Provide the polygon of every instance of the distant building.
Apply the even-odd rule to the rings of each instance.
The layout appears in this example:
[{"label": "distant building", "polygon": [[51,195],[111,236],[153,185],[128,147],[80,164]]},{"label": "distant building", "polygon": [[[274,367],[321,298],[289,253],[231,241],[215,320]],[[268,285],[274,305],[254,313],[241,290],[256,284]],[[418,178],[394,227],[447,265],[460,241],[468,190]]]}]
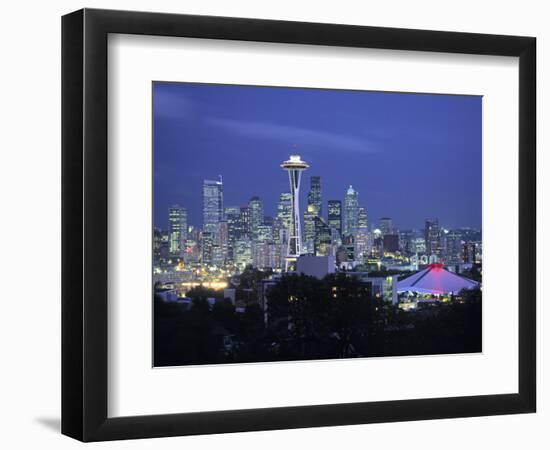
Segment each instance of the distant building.
[{"label": "distant building", "polygon": [[264,270],[269,269],[277,270],[277,269],[281,268],[281,246],[273,243],[254,243],[253,246],[253,263],[254,267]]},{"label": "distant building", "polygon": [[250,228],[250,209],[248,205],[240,207],[240,230],[238,239],[247,239],[251,237]]},{"label": "distant building", "polygon": [[337,231],[341,237],[342,231],[342,202],[339,200],[328,200],[328,223],[329,227]]},{"label": "distant building", "polygon": [[380,219],[379,228],[381,232],[382,236],[384,236],[390,234],[394,234],[394,227],[392,218],[386,217],[384,217]]},{"label": "distant building", "polygon": [[460,265],[463,261],[463,244],[462,235],[459,231],[455,230],[450,230],[445,236],[445,255],[444,260],[445,264],[454,265]]},{"label": "distant building", "polygon": [[227,222],[228,234],[228,240],[230,244],[231,244],[240,237],[240,208],[237,206],[229,206],[224,209],[225,222]]},{"label": "distant building", "polygon": [[481,263],[481,243],[475,242],[467,242],[463,244],[462,257],[464,263]]},{"label": "distant building", "polygon": [[252,242],[248,239],[236,240],[233,251],[234,257],[234,262],[237,267],[241,271],[248,265],[252,264],[253,260],[252,255]]},{"label": "distant building", "polygon": [[315,250],[314,248],[315,242],[315,220],[317,216],[314,205],[308,205],[306,210],[304,213],[304,229],[303,250],[303,254],[313,254]]},{"label": "distant building", "polygon": [[220,175],[220,180],[203,180],[203,231],[217,235],[219,222],[223,220],[223,183]]},{"label": "distant building", "polygon": [[170,252],[170,247],[169,234],[160,230],[157,228],[155,228],[153,234],[153,259],[155,264],[157,264],[165,261],[169,258]]},{"label": "distant building", "polygon": [[248,204],[250,215],[250,234],[253,241],[256,241],[258,238],[259,227],[264,223],[264,214],[263,203],[259,197],[255,196],[250,199]]},{"label": "distant building", "polygon": [[317,256],[327,256],[331,254],[331,250],[332,238],[331,230],[327,223],[320,217],[316,216],[314,219],[314,254]]},{"label": "distant building", "polygon": [[291,226],[292,220],[292,196],[290,192],[280,193],[279,201],[277,207],[277,218],[280,228],[278,229],[284,232],[283,236],[281,239],[282,243],[286,242],[289,235],[289,231]]},{"label": "distant building", "polygon": [[212,264],[212,251],[214,244],[214,234],[210,232],[203,232],[201,237],[202,239],[201,243],[202,263],[205,264]]},{"label": "distant building", "polygon": [[419,232],[416,230],[400,230],[398,234],[399,236],[399,251],[405,255],[414,255],[417,251],[415,243],[415,240],[418,236]]},{"label": "distant building", "polygon": [[273,241],[273,226],[264,223],[256,227],[256,237],[255,242],[260,243],[272,243]]},{"label": "distant building", "polygon": [[355,257],[357,261],[362,262],[363,258],[369,252],[370,246],[370,234],[368,230],[368,225],[366,209],[362,207],[358,207],[358,214],[357,227],[355,233]]},{"label": "distant building", "polygon": [[385,252],[394,253],[399,251],[399,236],[396,234],[387,234],[383,235],[383,248]]},{"label": "distant building", "polygon": [[322,199],[321,180],[321,176],[310,176],[310,190],[308,196],[308,206],[312,206],[313,211],[315,215],[320,217],[322,214]]},{"label": "distant building", "polygon": [[346,192],[344,199],[344,227],[343,234],[348,235],[353,235],[357,229],[358,223],[358,215],[359,211],[358,200],[358,192],[350,185]]},{"label": "distant building", "polygon": [[169,248],[171,254],[179,256],[184,252],[187,238],[187,211],[185,208],[175,205],[169,209],[169,241],[170,243]]},{"label": "distant building", "polygon": [[426,252],[429,256],[434,255],[438,257],[441,256],[441,230],[439,224],[438,219],[427,219],[425,223],[425,238]]}]

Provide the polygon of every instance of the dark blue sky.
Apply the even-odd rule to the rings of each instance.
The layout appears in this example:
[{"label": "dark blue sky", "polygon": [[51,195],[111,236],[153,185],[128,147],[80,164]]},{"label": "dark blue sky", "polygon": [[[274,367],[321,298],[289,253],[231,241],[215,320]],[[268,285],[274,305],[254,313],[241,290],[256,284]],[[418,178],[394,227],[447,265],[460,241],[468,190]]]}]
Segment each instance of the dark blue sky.
[{"label": "dark blue sky", "polygon": [[301,204],[303,209],[311,175],[321,175],[324,213],[328,199],[342,199],[350,183],[359,193],[359,203],[367,209],[369,225],[378,223],[380,217],[390,216],[399,229],[423,228],[425,217],[438,217],[443,227],[481,226],[481,160],[482,98],[477,96],[434,95],[314,89],[281,88],[154,82],[153,87],[154,140],[154,226],[167,227],[167,208],[176,203],[188,208],[189,224],[202,225],[202,179],[223,175],[225,205],[244,205],[254,194],[263,199],[266,214],[274,215],[279,194],[288,190],[288,177],[278,165],[292,154],[299,154],[311,167],[303,174]]}]

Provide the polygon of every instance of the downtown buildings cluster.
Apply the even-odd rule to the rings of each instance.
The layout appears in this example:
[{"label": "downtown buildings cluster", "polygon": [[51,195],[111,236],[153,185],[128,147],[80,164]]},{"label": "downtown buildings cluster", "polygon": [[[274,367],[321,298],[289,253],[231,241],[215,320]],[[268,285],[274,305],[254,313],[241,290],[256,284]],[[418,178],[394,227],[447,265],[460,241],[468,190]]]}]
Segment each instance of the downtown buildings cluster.
[{"label": "downtown buildings cluster", "polygon": [[224,288],[227,279],[241,273],[248,266],[277,273],[296,269],[296,260],[303,256],[327,257],[336,270],[393,271],[410,272],[432,263],[440,263],[452,271],[459,272],[473,264],[480,264],[482,258],[481,231],[473,228],[445,229],[436,218],[427,218],[422,228],[406,230],[399,229],[390,217],[379,218],[377,227],[370,223],[363,198],[352,185],[344,189],[342,199],[323,199],[322,178],[316,175],[309,176],[307,201],[303,211],[299,207],[301,172],[309,166],[294,155],[280,166],[289,173],[290,191],[280,193],[275,216],[265,215],[262,198],[253,194],[245,205],[237,206],[224,205],[224,179],[202,181],[202,224],[198,226],[188,223],[187,208],[177,205],[168,209],[168,230],[154,229],[153,243],[154,281],[180,283],[185,286],[201,284],[216,288]]}]

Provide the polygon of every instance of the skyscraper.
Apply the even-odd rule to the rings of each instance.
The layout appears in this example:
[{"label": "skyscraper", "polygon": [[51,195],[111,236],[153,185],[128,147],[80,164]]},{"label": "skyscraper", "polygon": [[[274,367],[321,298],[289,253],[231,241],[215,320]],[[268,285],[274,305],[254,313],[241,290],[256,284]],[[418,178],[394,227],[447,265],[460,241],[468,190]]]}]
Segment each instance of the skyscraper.
[{"label": "skyscraper", "polygon": [[358,192],[350,185],[346,192],[344,200],[344,230],[343,234],[348,235],[354,234],[358,226],[358,214],[359,210],[358,203]]},{"label": "skyscraper", "polygon": [[217,235],[219,222],[223,220],[223,184],[221,175],[219,181],[211,180],[203,180],[203,231]]},{"label": "skyscraper", "polygon": [[439,224],[438,219],[434,218],[435,219],[427,219],[425,223],[425,238],[426,252],[428,256],[435,255],[439,257],[441,253],[441,233]]},{"label": "skyscraper", "polygon": [[328,256],[330,253],[330,248],[332,241],[331,230],[327,223],[319,216],[315,216],[313,220],[315,233],[314,234],[314,254],[317,256]]},{"label": "skyscraper", "polygon": [[382,236],[384,236],[390,234],[394,234],[394,229],[393,222],[392,218],[386,217],[384,217],[380,219],[379,229],[381,230]]},{"label": "skyscraper", "polygon": [[299,204],[299,200],[301,173],[310,166],[302,160],[299,155],[291,155],[289,160],[282,163],[281,167],[288,172],[292,202],[292,218],[286,255],[285,270],[288,270],[290,264],[298,258],[302,252],[301,237],[301,230]]},{"label": "skyscraper", "polygon": [[370,247],[367,214],[365,207],[358,207],[357,220],[357,226],[355,232],[355,254],[356,258],[361,259],[367,254]]},{"label": "skyscraper", "polygon": [[[276,229],[274,231],[276,235],[275,237],[277,242],[284,243],[288,242],[289,231],[291,226],[292,220],[292,197],[290,193],[286,192],[285,193],[281,193],[277,207]],[[281,238],[281,232],[283,232],[283,236]]]},{"label": "skyscraper", "polygon": [[342,232],[342,204],[340,200],[328,200],[328,223],[329,227],[336,230],[341,236]]},{"label": "skyscraper", "polygon": [[250,239],[250,209],[248,205],[240,207],[240,235],[239,239]]},{"label": "skyscraper", "polygon": [[207,232],[203,232],[201,238],[202,264],[212,264],[212,253],[214,245],[213,238],[213,233]]},{"label": "skyscraper", "polygon": [[444,262],[447,264],[458,264],[462,263],[464,258],[463,253],[463,245],[462,234],[457,230],[450,230],[445,236],[445,255]]},{"label": "skyscraper", "polygon": [[187,238],[187,213],[186,209],[179,206],[179,204],[169,208],[169,249],[171,254],[176,255],[181,255],[184,251]]},{"label": "skyscraper", "polygon": [[262,225],[264,220],[264,216],[263,203],[259,197],[255,196],[250,199],[248,205],[250,213],[250,232],[252,240],[257,240],[258,236],[258,228]]},{"label": "skyscraper", "polygon": [[358,207],[357,226],[358,228],[363,229],[368,229],[368,222],[366,209],[363,207]]},{"label": "skyscraper", "polygon": [[304,223],[303,227],[304,231],[304,239],[302,251],[307,254],[314,254],[315,237],[316,229],[315,222],[315,218],[318,217],[316,213],[316,207],[312,204],[308,204],[306,211],[304,213]]},{"label": "skyscraper", "polygon": [[310,190],[308,194],[308,206],[313,206],[312,212],[317,216],[321,217],[322,213],[322,201],[321,180],[321,176],[310,176]]},{"label": "skyscraper", "polygon": [[236,206],[227,206],[224,210],[224,215],[227,222],[228,232],[228,241],[230,245],[236,241],[239,237],[240,225],[240,208]]}]

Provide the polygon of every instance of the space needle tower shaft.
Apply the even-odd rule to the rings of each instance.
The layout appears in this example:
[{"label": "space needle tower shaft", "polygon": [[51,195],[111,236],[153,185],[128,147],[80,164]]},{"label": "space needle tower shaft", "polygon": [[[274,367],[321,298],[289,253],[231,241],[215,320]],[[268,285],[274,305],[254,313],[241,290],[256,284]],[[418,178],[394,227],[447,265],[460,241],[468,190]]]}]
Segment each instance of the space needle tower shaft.
[{"label": "space needle tower shaft", "polygon": [[292,219],[290,225],[289,233],[285,258],[285,271],[288,271],[290,267],[297,259],[300,255],[302,250],[302,240],[299,203],[300,189],[301,173],[310,166],[301,159],[299,155],[291,155],[289,159],[281,164],[281,168],[287,171],[289,176],[290,189],[292,206]]}]

